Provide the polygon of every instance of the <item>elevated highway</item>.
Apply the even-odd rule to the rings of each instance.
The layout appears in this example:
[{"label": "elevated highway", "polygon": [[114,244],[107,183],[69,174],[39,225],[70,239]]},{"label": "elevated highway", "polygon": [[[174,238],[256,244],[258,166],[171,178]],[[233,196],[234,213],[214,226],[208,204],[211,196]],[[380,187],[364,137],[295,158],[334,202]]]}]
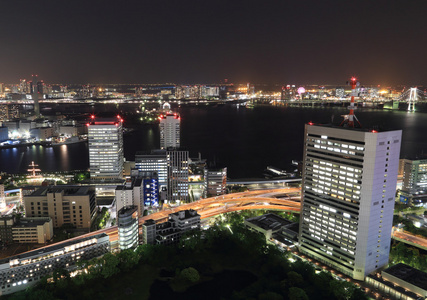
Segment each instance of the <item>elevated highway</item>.
[{"label": "elevated highway", "polygon": [[[158,223],[167,221],[169,214],[184,210],[196,209],[203,219],[224,213],[238,211],[242,210],[259,209],[277,210],[295,212],[299,212],[301,204],[300,192],[300,188],[281,188],[279,189],[258,190],[238,193],[229,194],[221,196],[208,198],[174,207],[166,205],[161,211],[145,216],[139,218],[139,223],[140,233],[142,230],[142,224],[147,220],[152,219]],[[80,239],[84,237],[90,237],[98,234],[105,233],[109,236],[110,242],[113,248],[117,247],[118,241],[118,230],[116,225],[112,227],[91,232],[83,235],[60,242],[39,248],[49,247],[66,242]]]}]

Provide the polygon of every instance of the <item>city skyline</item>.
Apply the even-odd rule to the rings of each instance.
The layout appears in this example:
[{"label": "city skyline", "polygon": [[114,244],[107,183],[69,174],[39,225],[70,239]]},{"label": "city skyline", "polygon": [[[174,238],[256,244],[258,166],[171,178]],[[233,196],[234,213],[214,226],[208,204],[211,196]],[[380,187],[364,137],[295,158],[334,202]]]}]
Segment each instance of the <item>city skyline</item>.
[{"label": "city skyline", "polygon": [[4,29],[2,37],[4,45],[0,50],[0,82],[11,83],[22,77],[37,74],[47,82],[79,83],[84,82],[120,83],[131,82],[220,82],[227,79],[231,82],[250,82],[271,83],[294,82],[298,84],[340,84],[343,78],[352,75],[364,78],[364,83],[387,85],[399,84],[422,85],[427,74],[423,50],[427,42],[420,38],[427,27],[423,22],[423,13],[427,7],[426,2],[414,1],[402,5],[400,1],[362,1],[354,5],[339,1],[315,1],[297,2],[275,1],[264,3],[256,1],[234,2],[218,1],[210,2],[190,1],[180,2],[162,1],[151,3],[128,1],[119,5],[112,1],[94,2],[75,1],[64,3],[46,1],[39,3],[24,0],[6,3],[0,14],[0,23]]}]

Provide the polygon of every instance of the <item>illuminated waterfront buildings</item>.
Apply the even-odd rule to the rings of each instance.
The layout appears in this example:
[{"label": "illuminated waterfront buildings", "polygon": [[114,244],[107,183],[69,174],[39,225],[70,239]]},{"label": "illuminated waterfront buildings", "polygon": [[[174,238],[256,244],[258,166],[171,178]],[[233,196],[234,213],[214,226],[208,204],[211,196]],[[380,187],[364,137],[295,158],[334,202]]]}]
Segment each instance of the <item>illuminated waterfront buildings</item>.
[{"label": "illuminated waterfront buildings", "polygon": [[118,115],[117,118],[93,120],[88,125],[88,137],[89,155],[90,173],[91,179],[98,180],[109,180],[122,179],[124,158],[123,149],[123,131],[122,124],[123,120]]},{"label": "illuminated waterfront buildings", "polygon": [[303,185],[303,201],[299,235],[300,251],[358,280],[364,280],[366,275],[388,264],[397,177],[401,138],[401,130],[380,132],[349,128],[327,126],[305,125],[305,134]]}]

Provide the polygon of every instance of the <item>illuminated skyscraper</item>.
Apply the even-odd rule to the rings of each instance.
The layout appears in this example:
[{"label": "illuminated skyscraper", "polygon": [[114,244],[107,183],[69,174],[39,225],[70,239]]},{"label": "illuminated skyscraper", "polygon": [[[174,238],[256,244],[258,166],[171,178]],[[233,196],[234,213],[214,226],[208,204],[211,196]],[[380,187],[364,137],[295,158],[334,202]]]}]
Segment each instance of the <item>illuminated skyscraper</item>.
[{"label": "illuminated skyscraper", "polygon": [[176,148],[180,148],[180,117],[176,114],[168,114],[160,116],[160,149],[166,149],[170,147]]},{"label": "illuminated skyscraper", "polygon": [[398,168],[402,130],[381,132],[329,126],[305,125],[304,163],[302,192],[303,196],[299,237],[300,251],[358,280],[364,280],[366,275],[388,264]]},{"label": "illuminated skyscraper", "polygon": [[167,165],[168,176],[167,200],[174,202],[178,200],[180,201],[187,202],[188,200],[188,183],[189,167],[188,169],[189,152],[181,150],[174,150],[176,149],[167,151],[167,159],[168,167]]},{"label": "illuminated skyscraper", "polygon": [[123,131],[122,124],[123,120],[118,115],[117,118],[92,120],[88,125],[88,138],[89,152],[90,174],[91,178],[96,180],[115,179],[122,179],[124,157],[123,154]]}]

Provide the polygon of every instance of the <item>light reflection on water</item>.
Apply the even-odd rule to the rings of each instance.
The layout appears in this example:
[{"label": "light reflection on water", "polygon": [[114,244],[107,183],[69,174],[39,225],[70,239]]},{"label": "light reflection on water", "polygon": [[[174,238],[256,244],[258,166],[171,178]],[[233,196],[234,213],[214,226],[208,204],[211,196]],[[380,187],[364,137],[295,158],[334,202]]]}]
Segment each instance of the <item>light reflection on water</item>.
[{"label": "light reflection on water", "polygon": [[[227,166],[230,178],[260,177],[264,169],[270,165],[289,170],[291,160],[302,158],[304,124],[310,121],[317,123],[329,123],[333,117],[335,123],[341,123],[341,116],[347,113],[346,109],[341,107],[306,108],[288,107],[257,106],[252,109],[225,105],[217,107],[182,107],[178,109],[182,119],[181,128],[181,145],[189,149],[191,157],[197,157],[199,151],[210,163],[215,161],[218,166]],[[81,170],[89,168],[87,142],[50,147],[35,146],[0,150],[0,171],[5,171],[9,173],[26,172],[31,161],[35,162],[42,171],[52,171]],[[425,136],[427,129],[427,113],[416,112],[359,109],[355,112],[363,126],[404,130],[400,157],[412,157],[427,154],[427,140]],[[136,130],[124,136],[124,152],[127,160],[134,160],[135,152],[155,149],[159,143],[158,125],[138,125]]]}]

